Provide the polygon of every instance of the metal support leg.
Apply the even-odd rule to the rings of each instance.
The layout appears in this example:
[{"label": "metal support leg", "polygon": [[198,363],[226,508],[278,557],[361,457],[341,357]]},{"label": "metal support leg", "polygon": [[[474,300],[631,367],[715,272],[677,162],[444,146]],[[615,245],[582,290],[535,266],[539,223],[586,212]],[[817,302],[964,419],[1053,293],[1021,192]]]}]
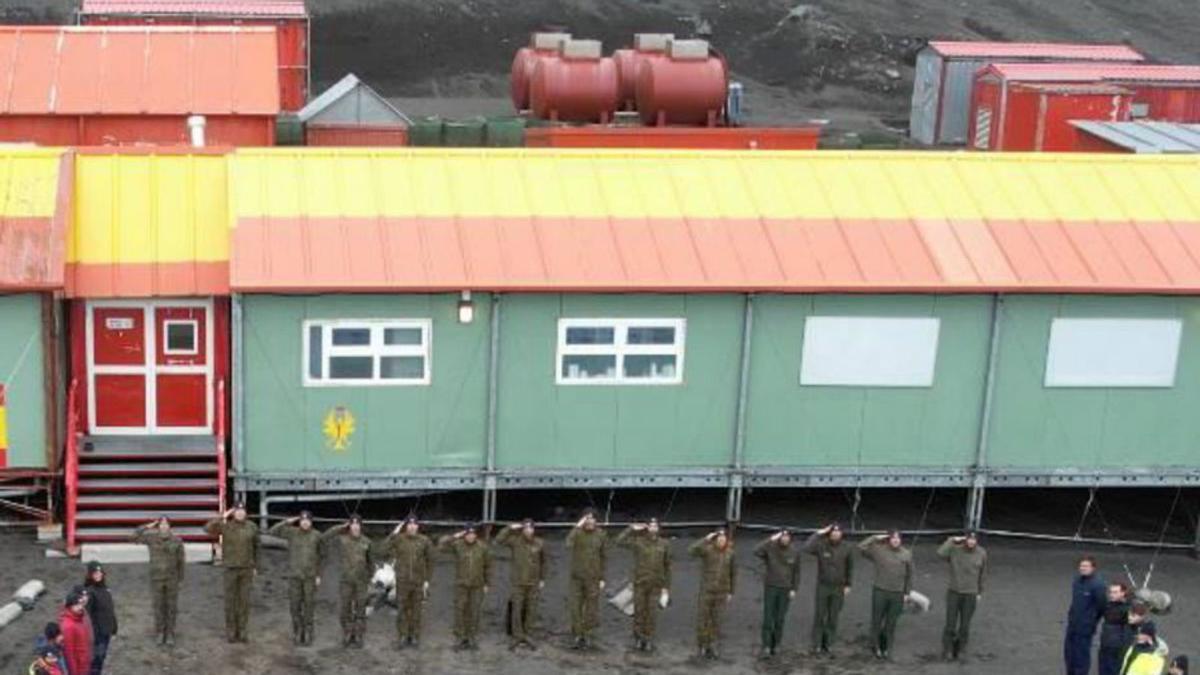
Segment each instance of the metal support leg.
[{"label": "metal support leg", "polygon": [[485,479],[485,486],[483,492],[482,522],[487,523],[494,523],[496,518],[497,508],[497,492],[495,476],[487,476]]},{"label": "metal support leg", "polygon": [[1200,518],[1197,521],[1197,528],[1195,533],[1193,551],[1193,557],[1200,558]]},{"label": "metal support leg", "polygon": [[731,523],[735,523],[740,522],[742,514],[743,480],[740,475],[731,476],[730,485],[728,490],[726,520]]},{"label": "metal support leg", "polygon": [[269,528],[269,502],[267,499],[267,491],[259,491],[259,509],[260,529],[264,531]]},{"label": "metal support leg", "polygon": [[966,530],[971,531],[980,529],[982,522],[982,518],[986,488],[981,480],[978,477],[974,484],[970,489],[966,512],[964,518],[964,526]]}]

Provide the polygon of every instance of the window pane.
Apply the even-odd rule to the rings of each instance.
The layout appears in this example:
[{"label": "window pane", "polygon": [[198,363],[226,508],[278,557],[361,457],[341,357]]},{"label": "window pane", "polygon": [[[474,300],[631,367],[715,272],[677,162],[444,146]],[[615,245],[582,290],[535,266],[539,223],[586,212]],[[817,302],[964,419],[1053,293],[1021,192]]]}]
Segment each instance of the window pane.
[{"label": "window pane", "polygon": [[652,345],[673,345],[675,342],[675,328],[671,327],[639,327],[633,326],[628,328],[627,339],[627,344]]},{"label": "window pane", "polygon": [[370,344],[370,330],[367,328],[333,328],[332,340],[332,344],[338,346],[365,346]]},{"label": "window pane", "polygon": [[934,318],[810,316],[805,323],[802,348],[800,384],[807,386],[918,387],[931,387],[934,381],[940,325],[940,319]]},{"label": "window pane", "polygon": [[566,333],[566,343],[572,345],[602,345],[614,343],[614,329],[610,327],[568,327]]},{"label": "window pane", "polygon": [[626,355],[624,362],[625,376],[631,378],[658,379],[674,379],[676,375],[676,357],[672,355]]},{"label": "window pane", "polygon": [[384,345],[422,345],[422,332],[420,328],[384,328]]},{"label": "window pane", "polygon": [[329,359],[329,378],[334,380],[341,379],[371,379],[373,375],[373,358],[368,356],[342,357],[334,356]]},{"label": "window pane", "polygon": [[380,379],[419,380],[424,378],[425,357],[411,356],[395,357],[389,356],[380,358]]},{"label": "window pane", "polygon": [[1182,324],[1179,319],[1131,319],[1055,318],[1051,325],[1044,384],[1048,387],[1172,387],[1175,383]]},{"label": "window pane", "polygon": [[562,366],[562,378],[568,379],[616,378],[616,355],[569,355],[563,357]]},{"label": "window pane", "polygon": [[166,329],[166,350],[173,352],[197,352],[197,336],[196,334],[197,324],[188,322],[190,323],[177,323],[167,324]]},{"label": "window pane", "polygon": [[318,325],[309,325],[308,354],[308,371],[310,379],[322,379],[322,352],[323,348],[322,333],[322,326]]}]

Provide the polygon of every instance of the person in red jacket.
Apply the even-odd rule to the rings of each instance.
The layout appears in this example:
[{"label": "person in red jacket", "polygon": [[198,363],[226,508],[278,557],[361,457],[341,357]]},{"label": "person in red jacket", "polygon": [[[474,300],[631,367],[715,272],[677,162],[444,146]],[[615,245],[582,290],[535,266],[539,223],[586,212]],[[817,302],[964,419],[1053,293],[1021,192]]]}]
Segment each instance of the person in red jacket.
[{"label": "person in red jacket", "polygon": [[48,645],[42,645],[36,652],[36,660],[29,666],[28,675],[65,675],[58,658],[56,650],[52,647]]},{"label": "person in red jacket", "polygon": [[87,593],[75,588],[68,594],[59,618],[59,623],[64,640],[63,649],[68,673],[83,674],[90,671],[93,654],[93,633],[86,607],[87,603]]}]

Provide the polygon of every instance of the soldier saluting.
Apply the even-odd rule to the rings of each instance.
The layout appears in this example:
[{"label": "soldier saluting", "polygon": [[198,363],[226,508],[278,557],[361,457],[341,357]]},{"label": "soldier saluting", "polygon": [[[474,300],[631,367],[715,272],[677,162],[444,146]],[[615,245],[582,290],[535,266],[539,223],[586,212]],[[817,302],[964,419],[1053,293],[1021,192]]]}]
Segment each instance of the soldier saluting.
[{"label": "soldier saluting", "polygon": [[360,516],[352,515],[348,522],[329,529],[321,535],[322,542],[331,541],[336,546],[340,563],[340,583],[339,587],[340,609],[340,623],[342,630],[342,646],[362,648],[365,637],[366,623],[366,606],[370,582],[373,573],[372,542],[362,531],[362,522]]},{"label": "soldier saluting", "polygon": [[709,534],[689,547],[689,555],[702,560],[701,583],[697,625],[697,642],[700,655],[713,661],[719,657],[718,647],[722,616],[726,605],[732,601],[736,578],[735,554],[728,532],[722,529]]},{"label": "soldier saluting", "polygon": [[252,580],[257,574],[258,557],[260,537],[257,525],[248,520],[244,503],[239,501],[234,507],[206,524],[205,530],[209,535],[222,537],[226,637],[229,643],[248,642],[247,632]]},{"label": "soldier saluting", "polygon": [[598,527],[594,513],[589,508],[567,536],[566,545],[570,557],[569,606],[574,650],[590,648],[593,643],[592,635],[598,624],[599,598],[605,586],[605,573],[607,558],[607,540],[605,532]]},{"label": "soldier saluting", "polygon": [[622,532],[616,539],[617,545],[632,550],[634,554],[634,632],[635,646],[638,650],[650,652],[655,650],[656,618],[655,604],[668,596],[671,579],[671,559],[669,543],[660,536],[660,527],[657,519],[651,519],[647,524],[635,523]]},{"label": "soldier saluting", "polygon": [[300,515],[280,522],[268,530],[268,534],[282,538],[289,543],[289,595],[294,645],[311,645],[313,640],[316,591],[320,584],[320,571],[322,563],[321,534],[314,529],[311,512],[302,511]]},{"label": "soldier saluting", "polygon": [[529,518],[519,523],[514,523],[500,533],[495,540],[495,545],[508,547],[511,552],[511,585],[509,605],[509,632],[511,639],[510,649],[522,646],[531,649],[537,649],[530,636],[536,624],[540,592],[545,586],[546,556],[544,540],[536,535],[534,522]]},{"label": "soldier saluting", "polygon": [[817,558],[817,581],[815,591],[815,607],[813,619],[811,653],[831,656],[836,637],[839,616],[844,604],[844,599],[851,589],[854,564],[853,547],[844,541],[844,532],[836,522],[813,533],[804,544],[804,551]]},{"label": "soldier saluting", "polygon": [[154,620],[155,639],[161,644],[172,647],[175,643],[175,633],[179,588],[184,576],[186,557],[182,540],[172,532],[169,519],[163,516],[156,520],[138,527],[131,539],[135,542],[147,546],[149,553],[150,580]]},{"label": "soldier saluting", "polygon": [[438,542],[439,548],[451,552],[456,562],[454,609],[455,613],[454,632],[459,649],[476,649],[483,597],[489,592],[491,568],[491,556],[489,546],[480,540],[476,525],[469,525],[455,534],[441,537]]},{"label": "soldier saluting", "polygon": [[411,516],[398,526],[384,542],[383,547],[394,566],[396,598],[400,610],[397,617],[398,648],[419,645],[424,602],[427,598],[433,567],[433,542],[419,531],[419,523],[415,516]]}]

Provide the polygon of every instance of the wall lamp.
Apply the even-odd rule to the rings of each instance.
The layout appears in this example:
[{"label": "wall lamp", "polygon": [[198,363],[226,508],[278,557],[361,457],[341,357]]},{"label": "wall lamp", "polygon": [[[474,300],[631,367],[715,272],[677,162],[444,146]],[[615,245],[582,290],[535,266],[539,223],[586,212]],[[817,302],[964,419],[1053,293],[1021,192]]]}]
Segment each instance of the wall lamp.
[{"label": "wall lamp", "polygon": [[458,320],[460,324],[469,324],[473,322],[474,316],[474,306],[471,295],[471,291],[465,290],[461,292],[460,298],[457,304]]}]

